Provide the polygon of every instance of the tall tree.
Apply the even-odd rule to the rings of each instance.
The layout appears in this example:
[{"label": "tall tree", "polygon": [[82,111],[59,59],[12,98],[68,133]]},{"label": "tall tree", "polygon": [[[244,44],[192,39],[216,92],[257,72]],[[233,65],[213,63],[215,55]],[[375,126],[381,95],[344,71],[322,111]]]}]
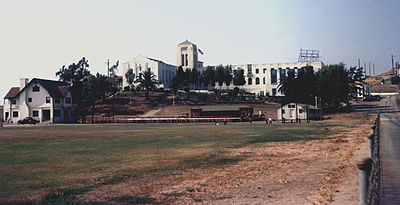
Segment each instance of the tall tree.
[{"label": "tall tree", "polygon": [[208,85],[210,85],[214,87],[215,85],[215,71],[214,67],[210,66],[208,66],[207,65],[206,70],[203,71],[203,76],[204,80],[203,82],[206,87],[208,87]]},{"label": "tall tree", "polygon": [[193,68],[191,72],[190,78],[190,82],[193,86],[194,84],[194,88],[195,90],[197,86],[199,81],[199,74],[196,68]]},{"label": "tall tree", "polygon": [[117,61],[114,65],[109,68],[109,75],[112,76],[117,76],[117,74],[116,74],[118,70],[119,62],[119,60],[117,60]]},{"label": "tall tree", "polygon": [[56,71],[56,76],[58,76],[61,81],[70,83],[72,85],[71,90],[74,96],[77,100],[78,105],[81,104],[82,100],[81,96],[82,92],[83,82],[87,80],[90,75],[90,71],[88,69],[89,65],[88,60],[84,57],[76,63],[77,64],[73,63],[67,67],[64,64],[57,73]]},{"label": "tall tree", "polygon": [[91,106],[92,123],[94,121],[95,107],[96,101],[102,98],[104,94],[104,89],[107,89],[107,86],[104,86],[104,83],[107,83],[107,76],[98,73],[95,75],[89,75],[87,81],[84,82],[82,88],[82,92],[83,100],[87,105]]},{"label": "tall tree", "polygon": [[151,90],[155,90],[158,88],[158,84],[159,84],[155,74],[149,70],[147,70],[142,73],[142,77],[136,81],[139,83],[138,86],[140,88],[145,90],[146,92],[146,99],[148,99],[149,93]]},{"label": "tall tree", "polygon": [[237,69],[239,70],[234,70],[233,84],[236,86],[240,86],[239,87],[245,84],[246,83],[244,75],[244,70],[242,69]]},{"label": "tall tree", "polygon": [[223,84],[225,77],[225,71],[223,66],[221,65],[220,65],[216,67],[216,77],[215,75],[216,81],[217,81],[219,86],[221,87]]},{"label": "tall tree", "polygon": [[338,64],[324,66],[317,74],[318,86],[318,94],[322,99],[322,103],[324,106],[326,111],[331,112],[337,112],[341,107],[341,103],[345,103],[348,104],[349,100],[349,95],[351,79],[350,79],[348,71],[345,69],[345,65],[342,63]]},{"label": "tall tree", "polygon": [[133,85],[135,78],[135,74],[133,73],[133,69],[128,69],[128,70],[125,74],[126,82],[128,83],[130,91],[131,90],[133,90],[134,89]]},{"label": "tall tree", "polygon": [[224,81],[227,87],[228,90],[230,85],[231,84],[233,79],[232,72],[232,67],[229,65],[227,65],[224,70]]}]

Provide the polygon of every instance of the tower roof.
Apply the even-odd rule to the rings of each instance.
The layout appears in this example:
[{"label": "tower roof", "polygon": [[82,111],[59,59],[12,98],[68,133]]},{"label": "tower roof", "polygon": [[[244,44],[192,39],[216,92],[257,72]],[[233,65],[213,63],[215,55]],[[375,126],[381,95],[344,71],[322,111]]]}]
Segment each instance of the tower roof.
[{"label": "tower roof", "polygon": [[186,39],[184,42],[177,44],[180,45],[188,44],[192,44],[195,45]]}]

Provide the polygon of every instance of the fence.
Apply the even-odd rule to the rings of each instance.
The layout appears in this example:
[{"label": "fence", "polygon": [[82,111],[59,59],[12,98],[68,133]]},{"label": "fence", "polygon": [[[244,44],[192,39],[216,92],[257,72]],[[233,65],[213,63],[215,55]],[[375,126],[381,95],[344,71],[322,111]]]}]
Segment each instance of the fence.
[{"label": "fence", "polygon": [[381,190],[380,169],[380,125],[379,127],[380,119],[380,113],[378,113],[375,123],[372,127],[372,132],[368,138],[369,146],[369,157],[364,159],[358,165],[359,170],[360,198],[360,204],[380,204],[381,195],[380,188]]}]

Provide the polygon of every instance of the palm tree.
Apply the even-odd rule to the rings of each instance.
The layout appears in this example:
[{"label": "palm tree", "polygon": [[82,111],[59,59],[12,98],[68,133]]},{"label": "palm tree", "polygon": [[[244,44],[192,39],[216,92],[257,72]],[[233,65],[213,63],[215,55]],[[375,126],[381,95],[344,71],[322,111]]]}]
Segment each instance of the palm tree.
[{"label": "palm tree", "polygon": [[142,72],[141,79],[140,77],[137,81],[137,83],[139,83],[138,87],[146,90],[146,99],[148,99],[149,93],[151,90],[155,90],[158,88],[158,84],[159,84],[154,73],[149,70]]}]

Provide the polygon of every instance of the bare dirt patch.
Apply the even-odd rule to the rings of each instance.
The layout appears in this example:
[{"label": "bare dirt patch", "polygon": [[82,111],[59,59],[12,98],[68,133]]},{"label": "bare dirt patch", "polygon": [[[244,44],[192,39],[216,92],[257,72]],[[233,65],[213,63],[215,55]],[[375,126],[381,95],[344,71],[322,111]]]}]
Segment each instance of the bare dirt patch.
[{"label": "bare dirt patch", "polygon": [[78,200],[89,201],[114,201],[118,203],[135,203],[142,199],[147,203],[182,204],[202,203],[209,204],[309,204],[326,204],[335,202],[335,196],[338,195],[338,199],[347,204],[357,204],[357,198],[347,198],[340,195],[342,190],[355,190],[348,187],[354,186],[353,182],[346,186],[346,181],[351,177],[356,177],[354,170],[354,155],[359,148],[364,148],[370,128],[372,117],[365,119],[366,115],[360,114],[341,114],[339,115],[331,115],[327,121],[331,123],[339,122],[345,125],[338,128],[342,132],[326,137],[310,141],[276,142],[252,144],[239,148],[229,148],[214,162],[214,166],[187,167],[171,171],[145,174],[134,178],[129,178],[119,183],[100,186],[77,197]]}]

